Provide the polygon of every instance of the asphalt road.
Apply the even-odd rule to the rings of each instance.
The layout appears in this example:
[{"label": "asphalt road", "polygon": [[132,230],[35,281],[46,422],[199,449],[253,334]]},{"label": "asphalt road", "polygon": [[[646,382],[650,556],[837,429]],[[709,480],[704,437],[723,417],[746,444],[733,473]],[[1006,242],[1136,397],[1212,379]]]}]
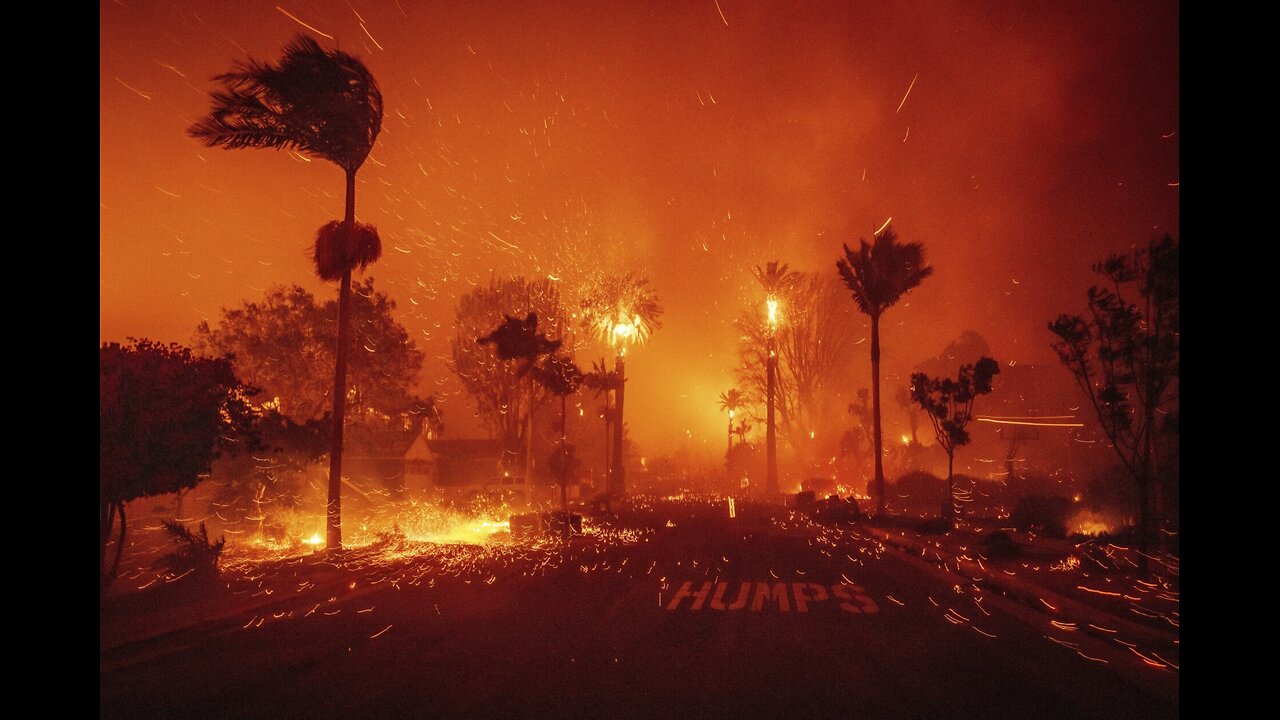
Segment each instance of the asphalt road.
[{"label": "asphalt road", "polygon": [[1053,626],[1042,616],[956,581],[881,546],[854,528],[830,530],[759,506],[738,506],[731,520],[725,504],[660,501],[622,523],[640,531],[575,539],[569,548],[520,546],[488,554],[465,548],[439,555],[409,547],[398,553],[354,555],[335,564],[316,557],[277,563],[256,572],[239,567],[231,591],[192,606],[166,604],[166,628],[138,620],[149,613],[135,596],[106,607],[101,626],[100,715],[113,718],[675,718],[1178,718],[1177,674],[1145,667],[1124,649]]}]

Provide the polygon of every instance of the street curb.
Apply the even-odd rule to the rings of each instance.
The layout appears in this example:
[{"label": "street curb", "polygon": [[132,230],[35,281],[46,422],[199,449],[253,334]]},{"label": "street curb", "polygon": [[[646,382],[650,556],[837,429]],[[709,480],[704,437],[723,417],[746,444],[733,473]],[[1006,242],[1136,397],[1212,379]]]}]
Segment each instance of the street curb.
[{"label": "street curb", "polygon": [[[968,581],[999,591],[1008,598],[1050,616],[1074,618],[1081,625],[1079,631],[1106,640],[1114,640],[1121,631],[1131,641],[1138,641],[1157,646],[1174,646],[1179,637],[1179,631],[1165,632],[1130,620],[1121,616],[1090,606],[1018,577],[993,572],[981,567],[976,561],[963,559],[951,552],[906,536],[864,525],[863,529],[874,537],[901,550],[930,561],[940,562],[943,568]],[[1110,633],[1093,629],[1090,625],[1109,628],[1118,631]]]}]

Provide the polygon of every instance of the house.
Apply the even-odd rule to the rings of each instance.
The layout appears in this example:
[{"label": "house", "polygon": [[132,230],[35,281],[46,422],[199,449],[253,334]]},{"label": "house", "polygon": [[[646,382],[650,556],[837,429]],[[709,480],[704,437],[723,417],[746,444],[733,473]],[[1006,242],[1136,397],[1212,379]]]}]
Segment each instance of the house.
[{"label": "house", "polygon": [[405,454],[403,460],[405,489],[414,492],[440,492],[448,496],[468,498],[487,493],[504,495],[504,499],[525,500],[527,495],[524,479],[503,470],[503,449],[501,440],[473,439],[429,439],[424,433],[414,441]]}]

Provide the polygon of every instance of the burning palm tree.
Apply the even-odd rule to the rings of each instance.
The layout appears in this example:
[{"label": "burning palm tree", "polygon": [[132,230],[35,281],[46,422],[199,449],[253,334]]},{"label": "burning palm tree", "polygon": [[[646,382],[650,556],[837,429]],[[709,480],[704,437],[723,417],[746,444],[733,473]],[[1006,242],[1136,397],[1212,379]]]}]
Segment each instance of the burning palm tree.
[{"label": "burning palm tree", "polygon": [[720,410],[728,413],[728,445],[727,452],[732,449],[732,438],[734,431],[734,417],[737,409],[743,407],[745,403],[745,398],[740,390],[734,388],[720,394],[719,399],[719,404]]},{"label": "burning palm tree", "polygon": [[777,377],[777,330],[783,320],[781,305],[783,298],[792,291],[801,278],[800,273],[789,270],[788,264],[772,261],[764,268],[756,267],[755,274],[765,291],[767,319],[766,334],[768,345],[766,359],[767,383],[766,402],[766,493],[778,493],[775,404]]},{"label": "burning palm tree", "polygon": [[600,341],[616,349],[615,425],[613,466],[610,477],[609,494],[615,496],[625,494],[623,439],[623,413],[625,389],[625,375],[624,358],[628,345],[643,343],[653,331],[661,327],[659,319],[663,311],[656,294],[646,278],[635,278],[633,274],[622,276],[600,276],[588,284],[582,302],[583,323]]}]

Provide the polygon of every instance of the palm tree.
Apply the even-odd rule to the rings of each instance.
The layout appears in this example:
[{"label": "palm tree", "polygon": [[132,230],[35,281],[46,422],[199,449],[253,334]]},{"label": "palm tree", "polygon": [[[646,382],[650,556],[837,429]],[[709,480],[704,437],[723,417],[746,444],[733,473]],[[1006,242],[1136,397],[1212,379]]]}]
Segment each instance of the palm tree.
[{"label": "palm tree", "polygon": [[286,47],[279,65],[248,60],[234,63],[232,71],[213,78],[223,86],[211,93],[212,113],[190,127],[188,133],[211,147],[288,149],[335,163],[344,171],[346,182],[344,221],[327,223],[318,233],[313,253],[321,279],[339,281],[338,341],[334,382],[327,517],[327,548],[341,549],[341,471],[345,409],[347,352],[349,343],[351,271],[357,267],[363,269],[381,256],[381,243],[375,228],[355,221],[355,175],[368,156],[382,127],[383,99],[375,78],[357,58],[340,51],[326,51],[313,39],[299,33]]},{"label": "palm tree", "polygon": [[561,417],[559,442],[552,456],[551,468],[560,486],[561,505],[564,516],[564,535],[567,539],[572,531],[567,500],[567,487],[577,463],[572,447],[567,440],[567,396],[576,392],[585,378],[580,368],[570,357],[561,354],[550,354],[542,365],[533,367],[533,378],[551,393],[561,398]]},{"label": "palm tree", "polygon": [[897,302],[900,298],[932,274],[933,268],[925,264],[923,244],[917,243],[899,244],[891,226],[886,226],[884,230],[874,236],[874,245],[860,239],[860,249],[856,253],[844,244],[844,258],[837,260],[836,266],[860,311],[870,317],[871,329],[872,404],[875,464],[874,489],[878,516],[885,513],[885,498],[881,417],[879,324],[882,313]]},{"label": "palm tree", "polygon": [[583,384],[588,388],[594,390],[597,396],[604,395],[605,405],[600,410],[600,416],[604,421],[605,430],[604,447],[605,453],[604,474],[606,478],[606,486],[610,486],[607,480],[610,474],[610,454],[609,450],[610,436],[614,412],[610,404],[609,393],[621,386],[620,377],[617,372],[608,370],[606,359],[602,357],[598,363],[592,362],[592,371],[585,374]]},{"label": "palm tree", "polygon": [[734,430],[733,419],[736,410],[744,405],[744,397],[740,390],[734,388],[720,394],[719,399],[719,406],[721,411],[728,412],[729,417],[728,422],[728,445],[727,452],[732,449],[732,438]]},{"label": "palm tree", "polygon": [[776,342],[777,328],[782,319],[779,308],[782,298],[790,292],[801,278],[801,273],[789,270],[788,264],[772,261],[764,268],[756,267],[754,273],[766,292],[767,319],[766,334],[768,344],[766,364],[767,368],[766,417],[766,493],[773,494],[778,493],[775,405],[775,390],[777,382],[777,357]]},{"label": "palm tree", "polygon": [[616,348],[616,373],[613,466],[610,473],[609,495],[616,496],[625,494],[624,456],[623,452],[625,376],[624,356],[628,345],[642,342],[655,330],[662,326],[658,319],[664,311],[647,278],[635,278],[632,273],[624,275],[599,276],[588,283],[582,299],[582,323],[602,342]]}]

